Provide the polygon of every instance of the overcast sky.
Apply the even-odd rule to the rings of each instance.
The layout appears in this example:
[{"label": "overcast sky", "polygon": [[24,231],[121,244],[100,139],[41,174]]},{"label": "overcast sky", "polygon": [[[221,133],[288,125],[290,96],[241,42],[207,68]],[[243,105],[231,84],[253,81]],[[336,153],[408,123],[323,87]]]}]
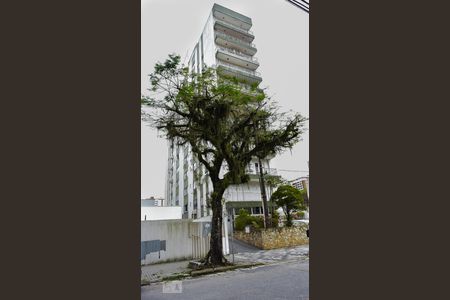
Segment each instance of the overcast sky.
[{"label": "overcast sky", "polygon": [[[253,23],[252,30],[255,36],[254,42],[258,50],[255,56],[259,59],[260,66],[258,70],[264,78],[260,86],[268,88],[268,94],[273,96],[280,106],[282,111],[293,110],[309,118],[309,14],[284,0],[229,0],[225,1],[195,0],[141,0],[141,84],[142,94],[148,94],[149,83],[148,74],[152,73],[154,65],[157,61],[163,61],[169,53],[178,53],[186,63],[193,48],[198,40],[214,2],[251,18]],[[142,199],[151,196],[164,197],[168,153],[166,140],[157,136],[156,130],[141,123],[141,193]],[[291,151],[287,151],[271,161],[271,166],[278,169],[308,171],[309,149],[309,139],[307,131],[303,136],[303,141],[299,142]],[[308,173],[279,171],[279,174],[288,179],[299,177]]]}]

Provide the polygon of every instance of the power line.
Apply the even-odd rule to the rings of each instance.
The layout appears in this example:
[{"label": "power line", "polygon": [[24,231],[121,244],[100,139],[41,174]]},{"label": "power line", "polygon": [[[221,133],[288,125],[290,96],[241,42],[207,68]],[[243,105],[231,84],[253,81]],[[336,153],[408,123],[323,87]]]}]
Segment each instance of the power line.
[{"label": "power line", "polygon": [[301,2],[294,0],[285,0],[292,4],[308,13],[309,15],[309,2],[307,2],[303,0],[300,0],[303,2]]}]

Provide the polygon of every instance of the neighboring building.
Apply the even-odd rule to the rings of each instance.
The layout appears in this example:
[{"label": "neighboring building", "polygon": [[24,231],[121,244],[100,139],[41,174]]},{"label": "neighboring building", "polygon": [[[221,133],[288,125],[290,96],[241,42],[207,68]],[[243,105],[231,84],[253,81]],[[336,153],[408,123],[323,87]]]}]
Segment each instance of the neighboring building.
[{"label": "neighboring building", "polygon": [[300,177],[293,180],[290,180],[289,183],[290,184],[294,187],[300,190],[305,190],[306,192],[307,199],[306,203],[309,208],[309,177],[305,176],[304,177]]},{"label": "neighboring building", "polygon": [[307,177],[300,177],[289,181],[289,184],[296,188],[300,190],[303,190],[305,187],[304,182],[309,178]]},{"label": "neighboring building", "polygon": [[163,206],[164,202],[164,200],[163,198],[159,198],[149,197],[150,198],[142,199],[141,200],[141,207],[159,206]]},{"label": "neighboring building", "polygon": [[178,206],[169,207],[165,206],[152,206],[144,207],[146,206],[141,206],[141,221],[167,220],[183,219],[182,218],[182,208]]},{"label": "neighboring building", "polygon": [[178,207],[174,206],[163,206],[164,200],[165,199],[161,198],[150,197],[146,199],[141,199],[141,221],[162,220],[167,220],[182,219],[182,209],[179,205]]},{"label": "neighboring building", "polygon": [[[216,4],[214,5],[199,40],[194,49],[189,61],[189,69],[194,72],[200,72],[205,67],[215,66],[221,74],[236,77],[241,80],[243,87],[248,87],[248,84],[259,83],[263,80],[256,70],[259,66],[259,62],[253,55],[258,51],[253,43],[254,35],[250,30],[253,21],[248,17]],[[169,149],[166,194],[167,206],[181,206],[183,210],[183,218],[191,218],[195,219],[210,216],[212,212],[207,202],[208,196],[212,190],[212,183],[203,165],[193,156],[189,145],[178,146],[173,141],[169,141],[168,150]],[[249,183],[231,186],[225,191],[224,196],[226,202],[225,209],[237,215],[240,208],[244,208],[253,214],[263,214],[261,194],[258,172],[258,163],[256,159],[248,166],[247,171],[251,179]],[[263,170],[272,175],[276,175],[276,170],[271,168],[270,163],[271,157],[262,161]],[[267,197],[269,200],[272,193],[271,188],[267,187]]]}]

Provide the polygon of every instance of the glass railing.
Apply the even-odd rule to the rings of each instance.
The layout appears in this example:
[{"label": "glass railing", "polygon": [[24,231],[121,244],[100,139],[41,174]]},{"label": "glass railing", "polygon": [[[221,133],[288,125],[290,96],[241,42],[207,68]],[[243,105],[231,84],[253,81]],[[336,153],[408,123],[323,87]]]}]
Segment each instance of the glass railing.
[{"label": "glass railing", "polygon": [[221,32],[215,31],[216,36],[224,39],[234,43],[239,44],[246,47],[251,47],[256,48],[255,44],[252,43],[248,43],[242,40],[231,36],[223,33]]},{"label": "glass railing", "polygon": [[237,51],[233,49],[221,47],[219,46],[215,46],[222,51],[226,52],[230,54],[231,54],[236,57],[237,56],[238,58],[242,58],[255,63],[258,63],[258,59],[255,57],[250,56],[241,52]]},{"label": "glass railing", "polygon": [[261,75],[259,72],[255,71],[253,71],[243,68],[221,61],[218,61],[218,66],[223,66],[226,68],[232,69],[232,70],[244,73],[249,75],[261,77]]},{"label": "glass railing", "polygon": [[252,31],[250,30],[246,30],[242,28],[236,26],[230,23],[215,19],[217,20],[214,21],[219,24],[224,26],[229,27],[239,32],[246,33],[244,34],[249,34],[253,36],[254,35]]}]

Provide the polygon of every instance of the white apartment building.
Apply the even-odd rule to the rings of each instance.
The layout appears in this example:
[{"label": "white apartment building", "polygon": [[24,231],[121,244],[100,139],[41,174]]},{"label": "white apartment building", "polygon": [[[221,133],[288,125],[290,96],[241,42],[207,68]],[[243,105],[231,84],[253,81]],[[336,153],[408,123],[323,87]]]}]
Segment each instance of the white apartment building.
[{"label": "white apartment building", "polygon": [[[259,62],[253,55],[258,51],[253,43],[254,35],[250,30],[253,21],[248,17],[219,5],[214,4],[205,26],[189,60],[190,71],[199,72],[206,66],[215,66],[225,75],[237,77],[248,84],[259,83],[263,80],[256,70],[259,66]],[[182,206],[183,218],[191,218],[195,219],[209,217],[212,213],[207,202],[208,196],[212,190],[212,183],[207,174],[205,167],[193,156],[189,145],[178,146],[172,141],[168,141],[168,166],[166,192],[165,198],[168,206]],[[259,178],[258,160],[256,159],[248,166],[247,171],[250,176],[250,182],[245,184],[230,186],[224,193],[226,215],[229,212],[237,214],[240,208],[246,209],[253,214],[263,214],[263,208]],[[272,175],[276,175],[276,170],[270,167],[270,158],[262,160],[263,171]],[[267,199],[270,199],[272,192],[271,188],[266,186]],[[227,218],[223,218],[225,223]]]},{"label": "white apartment building", "polygon": [[300,190],[306,190],[308,197],[309,195],[309,177],[307,176],[303,176],[305,177],[300,177],[289,181],[290,184],[294,187]]}]

